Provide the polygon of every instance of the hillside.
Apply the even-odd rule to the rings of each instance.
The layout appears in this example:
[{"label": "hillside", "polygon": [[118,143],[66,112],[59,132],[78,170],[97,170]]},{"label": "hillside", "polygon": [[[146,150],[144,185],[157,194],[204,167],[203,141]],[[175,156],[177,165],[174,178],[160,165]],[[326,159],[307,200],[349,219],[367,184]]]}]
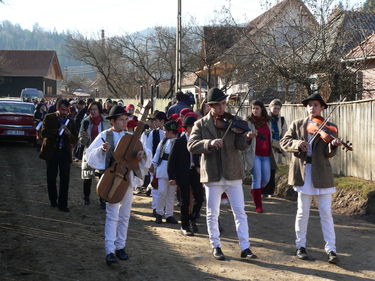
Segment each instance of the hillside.
[{"label": "hillside", "polygon": [[35,24],[32,31],[23,28],[17,24],[13,24],[8,21],[0,22],[0,49],[6,49],[23,50],[27,49],[56,50],[57,52],[62,69],[66,66],[73,66],[82,65],[82,63],[70,57],[68,51],[65,47],[65,41],[69,35],[65,33],[59,33],[55,31],[52,32],[43,30],[41,27]]}]

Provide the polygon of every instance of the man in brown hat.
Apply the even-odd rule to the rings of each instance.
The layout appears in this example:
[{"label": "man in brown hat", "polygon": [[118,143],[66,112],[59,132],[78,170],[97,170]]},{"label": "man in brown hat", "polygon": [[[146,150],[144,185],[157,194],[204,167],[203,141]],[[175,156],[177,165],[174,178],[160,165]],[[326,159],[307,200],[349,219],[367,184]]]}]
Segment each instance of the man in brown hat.
[{"label": "man in brown hat", "polygon": [[[290,164],[288,184],[293,186],[298,193],[298,206],[295,225],[296,239],[297,257],[304,260],[309,259],[306,250],[306,239],[309,214],[312,197],[316,195],[323,235],[325,242],[325,250],[328,256],[328,263],[337,263],[334,225],[331,210],[331,199],[332,195],[336,190],[334,186],[332,170],[328,159],[336,155],[337,148],[342,142],[338,139],[334,139],[329,143],[324,142],[318,134],[313,140],[313,134],[308,133],[307,127],[313,118],[320,118],[323,111],[328,106],[318,93],[314,93],[301,102],[306,107],[309,117],[293,121],[285,135],[280,141],[281,148],[286,151],[293,153]],[[328,123],[332,126],[336,125]]]},{"label": "man in brown hat", "polygon": [[225,130],[220,129],[215,126],[215,120],[220,117],[225,113],[226,105],[226,96],[219,88],[213,88],[208,92],[207,99],[207,103],[210,108],[210,112],[201,119],[195,122],[191,135],[188,142],[188,150],[193,153],[197,154],[201,154],[201,161],[200,180],[204,185],[206,194],[207,212],[207,223],[210,243],[213,249],[213,255],[215,259],[224,261],[225,257],[221,249],[220,235],[218,223],[218,219],[220,208],[221,195],[225,192],[227,195],[234,215],[241,252],[241,258],[251,259],[256,257],[250,249],[249,232],[247,217],[245,210],[242,180],[244,175],[241,154],[242,151],[249,147],[249,143],[255,136],[255,132],[250,132],[239,135],[230,130],[223,140]]}]

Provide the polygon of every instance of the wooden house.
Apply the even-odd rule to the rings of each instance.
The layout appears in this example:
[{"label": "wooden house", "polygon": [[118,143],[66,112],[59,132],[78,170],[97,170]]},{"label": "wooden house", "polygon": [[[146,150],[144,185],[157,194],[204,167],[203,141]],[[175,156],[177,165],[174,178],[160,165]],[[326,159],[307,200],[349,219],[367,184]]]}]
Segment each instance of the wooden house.
[{"label": "wooden house", "polygon": [[52,50],[0,50],[0,96],[19,97],[22,89],[27,88],[35,88],[44,92],[44,94],[49,96],[57,94],[57,81],[63,79],[63,75],[60,66],[56,52]]}]

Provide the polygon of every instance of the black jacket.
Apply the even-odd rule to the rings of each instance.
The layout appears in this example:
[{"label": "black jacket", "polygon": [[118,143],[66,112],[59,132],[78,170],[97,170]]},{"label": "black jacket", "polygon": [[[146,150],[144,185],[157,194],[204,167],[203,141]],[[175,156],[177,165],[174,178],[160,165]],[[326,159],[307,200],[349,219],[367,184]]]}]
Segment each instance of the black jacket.
[{"label": "black jacket", "polygon": [[[190,182],[189,177],[189,173],[191,164],[190,153],[187,148],[187,140],[185,134],[184,134],[176,140],[173,145],[168,159],[168,175],[170,180],[176,180],[177,185],[180,186]],[[197,168],[199,167],[200,155],[198,154],[192,154],[194,166]]]}]

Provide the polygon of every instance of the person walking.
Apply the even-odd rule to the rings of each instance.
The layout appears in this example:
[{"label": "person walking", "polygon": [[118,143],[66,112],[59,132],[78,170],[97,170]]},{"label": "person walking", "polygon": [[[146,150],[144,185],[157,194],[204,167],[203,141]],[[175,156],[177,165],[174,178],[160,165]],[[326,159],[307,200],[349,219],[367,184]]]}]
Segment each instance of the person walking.
[{"label": "person walking", "polygon": [[221,249],[220,233],[218,224],[221,196],[224,191],[227,194],[234,217],[241,252],[239,257],[247,259],[257,258],[256,256],[250,249],[248,221],[245,209],[242,181],[244,175],[241,155],[241,151],[247,149],[249,145],[248,142],[255,137],[255,132],[248,132],[245,134],[235,134],[231,129],[223,140],[224,130],[215,126],[217,119],[222,117],[225,113],[227,96],[219,88],[211,88],[207,95],[207,103],[210,108],[210,112],[205,116],[194,124],[188,143],[188,150],[195,154],[201,154],[201,159],[200,180],[204,184],[206,195],[206,200],[207,224],[209,236],[213,257],[218,260],[224,260],[225,257]]},{"label": "person walking", "polygon": [[[313,123],[314,118],[322,119],[322,111],[328,107],[319,93],[314,93],[301,102],[307,109],[308,117],[303,119],[294,120],[289,127],[288,131],[280,141],[281,148],[287,152],[292,153],[292,157],[289,168],[289,173],[288,184],[294,186],[294,190],[298,192],[297,211],[295,223],[296,245],[296,256],[303,260],[309,259],[306,249],[308,223],[311,201],[315,195],[317,201],[322,231],[325,244],[325,249],[329,263],[337,263],[338,260],[336,252],[336,239],[332,214],[332,195],[335,191],[332,169],[329,159],[335,156],[341,143],[340,139],[334,138],[329,142],[323,141],[319,134],[315,136],[307,130],[308,126]],[[336,127],[335,124],[329,122],[327,125]]]},{"label": "person walking", "polygon": [[[81,177],[83,181],[83,186],[84,204],[89,206],[90,202],[90,197],[92,181],[95,176],[95,170],[87,164],[86,151],[92,142],[97,136],[99,134],[110,127],[109,123],[102,115],[102,107],[101,103],[95,101],[90,104],[87,109],[88,115],[87,117],[83,119],[80,129],[78,138],[80,146],[84,147],[83,152],[82,162],[81,169]],[[101,206],[105,208],[105,202],[101,200]]]},{"label": "person walking", "polygon": [[263,212],[262,197],[262,191],[269,181],[270,177],[271,167],[276,169],[276,164],[273,156],[271,134],[271,122],[263,102],[256,100],[251,102],[251,114],[247,118],[251,126],[255,127],[256,133],[257,134],[255,142],[252,143],[253,149],[252,154],[253,152],[254,158],[252,172],[252,180],[251,191],[257,214]]},{"label": "person walking", "polygon": [[[133,197],[133,189],[140,179],[141,181],[151,164],[151,152],[145,149],[138,152],[136,156],[139,162],[138,166],[140,174],[136,175],[132,169],[129,174],[129,185],[121,201],[117,203],[106,203],[106,214],[104,235],[105,245],[105,251],[106,255],[105,260],[108,265],[115,263],[119,260],[127,260],[129,257],[125,250],[131,209]],[[117,145],[121,138],[127,134],[124,129],[126,125],[128,115],[123,106],[117,106],[112,107],[107,118],[111,124],[111,128],[100,132],[87,149],[86,155],[89,166],[103,172],[108,168],[113,161],[113,154]]]},{"label": "person walking", "polygon": [[[72,161],[72,149],[75,145],[77,141],[77,131],[73,120],[68,118],[70,103],[65,99],[59,99],[56,104],[56,112],[47,114],[44,119],[41,131],[41,135],[43,139],[40,155],[40,158],[46,161],[47,182],[48,192],[51,207],[58,207],[59,210],[65,212],[69,212],[68,203],[68,195],[70,175],[70,168]],[[56,178],[59,173],[60,185],[59,191],[57,194]]]},{"label": "person walking", "polygon": [[157,212],[155,223],[162,224],[162,218],[165,217],[167,223],[176,224],[178,223],[174,217],[173,218],[174,203],[176,191],[176,185],[169,182],[168,171],[167,169],[168,161],[172,146],[177,137],[178,131],[177,133],[178,125],[176,121],[169,121],[164,124],[165,133],[165,137],[159,144],[156,151],[152,161],[153,169],[152,169],[158,182],[158,196],[156,212]]},{"label": "person walking", "polygon": [[[186,132],[174,142],[168,161],[168,169],[169,183],[173,185],[177,185],[179,189],[181,201],[180,207],[181,217],[181,233],[186,236],[191,236],[199,231],[198,227],[196,224],[196,220],[199,216],[203,201],[204,190],[199,178],[200,168],[199,161],[201,157],[197,154],[193,154],[187,150],[187,143],[190,137],[193,125],[197,120],[194,116],[190,116],[185,119],[183,125]],[[192,193],[194,200],[194,205],[191,214],[189,210]]]}]

